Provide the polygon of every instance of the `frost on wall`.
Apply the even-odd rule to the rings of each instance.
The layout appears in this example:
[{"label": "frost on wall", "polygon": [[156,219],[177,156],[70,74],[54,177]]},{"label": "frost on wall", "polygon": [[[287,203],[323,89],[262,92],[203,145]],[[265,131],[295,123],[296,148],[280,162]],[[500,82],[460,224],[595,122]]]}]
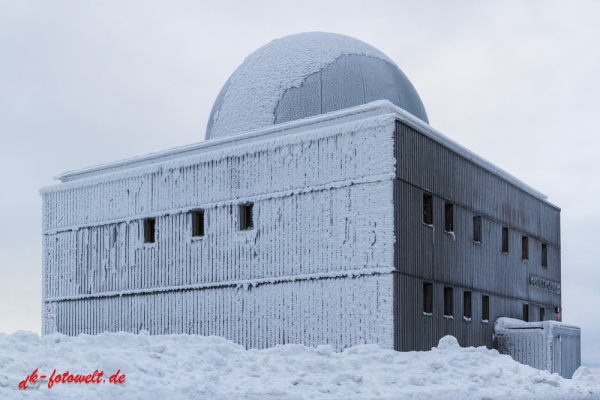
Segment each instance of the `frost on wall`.
[{"label": "frost on wall", "polygon": [[[264,141],[57,185],[43,190],[44,206],[44,269],[43,296],[45,304],[55,303],[57,331],[70,334],[125,330],[136,333],[142,328],[156,334],[181,332],[222,335],[250,347],[265,347],[284,342],[311,344],[332,343],[337,349],[360,343],[378,343],[392,348],[392,317],[393,221],[392,180],[394,176],[393,141],[393,118],[377,117]],[[239,204],[254,203],[254,229],[241,231],[239,227]],[[204,209],[205,236],[192,238],[190,210]],[[143,218],[156,219],[156,243],[143,243]]]},{"label": "frost on wall", "polygon": [[529,322],[503,317],[496,321],[494,329],[494,336],[495,346],[500,353],[507,354],[517,361],[535,368],[557,373],[566,378],[571,378],[573,374],[581,364],[580,349],[580,328],[555,321]]}]

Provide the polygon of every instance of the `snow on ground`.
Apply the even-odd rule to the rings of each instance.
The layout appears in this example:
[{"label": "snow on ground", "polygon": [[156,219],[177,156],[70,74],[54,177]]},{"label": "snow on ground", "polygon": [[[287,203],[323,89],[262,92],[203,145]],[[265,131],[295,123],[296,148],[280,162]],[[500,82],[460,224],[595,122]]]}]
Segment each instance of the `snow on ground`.
[{"label": "snow on ground", "polygon": [[[585,367],[579,368],[572,381],[519,364],[509,357],[485,348],[461,348],[452,336],[443,337],[437,347],[427,352],[397,352],[374,345],[360,345],[336,354],[329,345],[313,348],[290,344],[264,350],[247,350],[223,338],[192,335],[151,336],[147,334],[105,333],[96,336],[82,335],[75,337],[54,334],[41,338],[35,333],[22,331],[9,335],[0,333],[0,399],[36,399],[40,398],[71,399],[95,398],[156,399],[227,399],[234,398],[257,399],[396,399],[400,398],[417,399],[596,399],[600,398],[600,376]],[[49,389],[47,381],[35,389],[33,382],[25,391],[18,388],[20,382],[38,368],[37,376],[44,375],[69,373],[87,375],[97,370],[105,372],[98,383],[56,383]],[[109,377],[118,371],[126,376],[123,384],[109,383]]]}]

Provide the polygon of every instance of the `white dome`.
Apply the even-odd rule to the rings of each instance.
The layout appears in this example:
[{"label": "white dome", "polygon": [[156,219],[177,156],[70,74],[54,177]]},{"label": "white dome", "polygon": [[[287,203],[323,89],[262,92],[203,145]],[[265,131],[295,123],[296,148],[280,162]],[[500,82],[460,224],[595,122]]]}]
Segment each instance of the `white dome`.
[{"label": "white dome", "polygon": [[386,99],[426,122],[428,119],[423,105],[416,91],[408,79],[392,60],[375,48],[359,40],[339,34],[315,32],[291,35],[271,42],[250,54],[226,82],[213,105],[206,132],[206,139],[217,138],[239,134],[251,130],[368,103],[377,100]]}]

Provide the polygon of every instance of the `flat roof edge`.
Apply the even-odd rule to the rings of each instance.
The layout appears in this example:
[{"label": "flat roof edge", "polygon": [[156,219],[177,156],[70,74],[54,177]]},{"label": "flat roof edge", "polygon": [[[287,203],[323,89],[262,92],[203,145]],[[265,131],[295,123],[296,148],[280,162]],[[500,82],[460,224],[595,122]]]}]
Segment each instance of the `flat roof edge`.
[{"label": "flat roof edge", "polygon": [[549,201],[547,195],[537,190],[503,169],[480,156],[435,129],[429,125],[391,103],[390,107],[396,109],[394,110],[398,115],[398,120],[423,134],[477,165],[481,167],[527,193],[543,201],[547,204],[560,211],[559,207]]},{"label": "flat roof edge", "polygon": [[416,130],[449,149],[527,193],[543,201],[547,204],[560,211],[560,208],[548,201],[548,196],[530,186],[506,171],[461,145],[401,108],[386,100],[379,100],[355,107],[262,128],[236,135],[201,142],[140,156],[62,173],[54,178],[64,183],[90,177],[170,160],[213,151],[281,136],[285,136],[315,128],[320,128],[374,116],[389,114],[394,114],[397,120]]},{"label": "flat roof edge", "polygon": [[243,133],[196,143],[144,155],[75,170],[65,172],[53,178],[62,182],[67,182],[115,171],[132,168],[142,165],[157,163],[169,160],[212,151],[279,136],[283,136],[304,131],[311,128],[320,128],[369,117],[386,114],[392,111],[385,106],[388,101],[376,101],[364,105],[337,111],[325,114],[275,125],[266,128],[262,128]]}]

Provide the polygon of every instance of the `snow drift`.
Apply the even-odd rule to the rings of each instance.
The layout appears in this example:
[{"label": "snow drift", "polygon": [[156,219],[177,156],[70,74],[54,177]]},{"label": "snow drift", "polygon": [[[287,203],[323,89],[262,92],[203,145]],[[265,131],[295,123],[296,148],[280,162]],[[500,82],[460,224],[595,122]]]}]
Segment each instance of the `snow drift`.
[{"label": "snow drift", "polygon": [[[461,348],[453,336],[441,338],[438,346],[427,352],[398,352],[375,345],[359,345],[336,354],[330,346],[308,347],[290,344],[263,350],[246,350],[241,346],[222,338],[193,335],[151,336],[147,334],[108,333],[92,336],[83,334],[76,337],[54,334],[41,337],[34,333],[21,331],[10,335],[0,333],[0,398],[21,399],[53,398],[60,399],[101,398],[154,399],[224,399],[235,398],[258,399],[339,399],[343,398],[382,399],[402,398],[419,399],[439,398],[450,399],[518,399],[533,398],[556,399],[596,399],[600,397],[600,377],[583,366],[576,372],[572,380],[519,364],[507,356],[486,348]],[[37,368],[38,375],[63,374],[93,374],[95,370],[104,372],[102,383],[55,383],[50,389],[47,382],[21,390],[18,385]],[[109,376],[119,371],[126,376],[123,384],[109,383]]]}]

